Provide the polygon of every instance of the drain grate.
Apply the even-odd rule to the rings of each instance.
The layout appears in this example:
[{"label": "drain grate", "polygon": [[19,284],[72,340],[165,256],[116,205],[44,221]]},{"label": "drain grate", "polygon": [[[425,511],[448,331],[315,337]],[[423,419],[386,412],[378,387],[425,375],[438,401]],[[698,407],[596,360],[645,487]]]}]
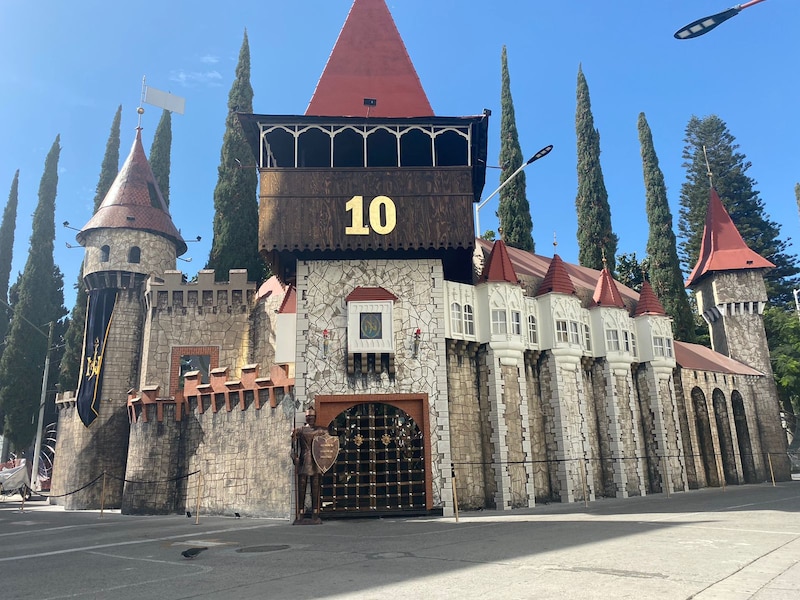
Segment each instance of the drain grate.
[{"label": "drain grate", "polygon": [[243,553],[262,553],[278,551],[289,549],[291,547],[288,545],[264,545],[262,546],[257,546],[245,547],[237,549],[236,552]]}]

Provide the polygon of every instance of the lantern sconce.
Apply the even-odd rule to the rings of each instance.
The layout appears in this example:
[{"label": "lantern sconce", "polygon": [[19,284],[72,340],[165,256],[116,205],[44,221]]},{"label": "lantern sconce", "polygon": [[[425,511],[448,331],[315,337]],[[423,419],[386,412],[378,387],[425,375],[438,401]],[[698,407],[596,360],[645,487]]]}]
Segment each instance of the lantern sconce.
[{"label": "lantern sconce", "polygon": [[417,328],[414,332],[413,336],[412,347],[412,355],[415,359],[418,357],[420,344],[421,333],[421,329]]},{"label": "lantern sconce", "polygon": [[330,337],[330,333],[328,329],[323,329],[323,339],[322,354],[324,358],[328,356]]}]

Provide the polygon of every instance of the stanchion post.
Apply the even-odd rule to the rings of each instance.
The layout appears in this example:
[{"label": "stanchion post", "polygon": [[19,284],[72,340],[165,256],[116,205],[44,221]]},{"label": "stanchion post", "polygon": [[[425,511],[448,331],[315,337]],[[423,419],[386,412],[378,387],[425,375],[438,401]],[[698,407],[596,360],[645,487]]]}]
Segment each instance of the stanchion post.
[{"label": "stanchion post", "polygon": [[454,467],[454,463],[451,463],[452,491],[453,495],[454,511],[456,524],[459,522],[459,512],[457,495],[456,478]]},{"label": "stanchion post", "polygon": [[587,465],[585,460],[581,460],[580,464],[582,481],[584,503],[585,507],[588,507],[587,477],[586,472]]},{"label": "stanchion post", "polygon": [[195,518],[195,525],[199,524],[199,512],[200,500],[202,488],[202,475],[201,471],[198,471],[198,478],[196,503]]},{"label": "stanchion post", "polygon": [[771,478],[773,487],[776,487],[776,485],[773,467],[771,459],[771,454],[767,452],[769,466],[770,468]]},{"label": "stanchion post", "polygon": [[103,479],[101,495],[101,497],[100,518],[102,518],[104,513],[104,505],[106,486],[106,473],[107,472],[103,471]]}]

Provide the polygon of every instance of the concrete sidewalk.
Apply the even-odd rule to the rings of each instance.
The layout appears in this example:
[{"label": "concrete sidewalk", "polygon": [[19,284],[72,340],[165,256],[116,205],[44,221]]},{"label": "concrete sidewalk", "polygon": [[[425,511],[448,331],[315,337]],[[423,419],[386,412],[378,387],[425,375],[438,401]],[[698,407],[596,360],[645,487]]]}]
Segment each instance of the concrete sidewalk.
[{"label": "concrete sidewalk", "polygon": [[[319,526],[293,527],[284,521],[200,516],[199,525],[184,516],[130,517],[115,511],[67,512],[38,500],[27,504],[24,513],[7,497],[0,504],[0,572],[28,574],[23,577],[3,577],[3,598],[132,598],[287,598],[377,599],[396,598],[604,598],[786,599],[800,597],[800,481],[778,484],[760,484],[618,500],[601,500],[588,504],[551,504],[523,510],[461,513],[458,524],[453,518],[401,518],[334,520]],[[179,552],[195,545],[209,548],[193,560],[183,560]]]}]

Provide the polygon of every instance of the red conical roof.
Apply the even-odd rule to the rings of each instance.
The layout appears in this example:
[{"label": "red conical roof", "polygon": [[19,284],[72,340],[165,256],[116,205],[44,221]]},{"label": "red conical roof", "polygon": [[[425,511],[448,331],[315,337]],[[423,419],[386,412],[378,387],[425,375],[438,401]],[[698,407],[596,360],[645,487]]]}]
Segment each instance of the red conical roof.
[{"label": "red conical roof", "polygon": [[712,187],[710,193],[710,197],[702,241],[698,261],[688,279],[685,287],[690,287],[695,284],[705,275],[713,271],[741,270],[748,269],[771,268],[775,265],[749,248],[742,238],[738,230],[732,221],[716,190]]},{"label": "red conical roof", "polygon": [[[432,109],[402,40],[384,0],[355,0],[330,56],[306,111],[306,116],[360,116],[385,117],[422,117],[433,116]],[[376,100],[375,106],[364,106],[367,98]]]},{"label": "red conical roof", "polygon": [[576,290],[563,262],[559,255],[555,254],[552,259],[546,274],[535,295],[540,296],[552,292],[572,295],[576,294]]},{"label": "red conical roof", "polygon": [[644,281],[641,287],[639,299],[636,309],[633,316],[638,317],[644,315],[653,315],[666,316],[666,312],[648,281]]},{"label": "red conical roof", "polygon": [[625,306],[620,293],[616,286],[615,282],[607,268],[603,268],[601,272],[592,299],[591,307],[599,306],[625,308]]},{"label": "red conical roof", "polygon": [[77,241],[82,244],[87,231],[103,228],[121,228],[146,231],[164,236],[175,244],[177,255],[185,253],[187,249],[186,243],[173,223],[150,166],[145,155],[141,140],[141,129],[137,129],[137,134],[129,154],[103,201],[93,216],[76,236]]},{"label": "red conical roof", "polygon": [[494,244],[484,267],[478,282],[504,282],[517,284],[520,281],[515,272],[505,244],[503,240],[497,240]]}]

